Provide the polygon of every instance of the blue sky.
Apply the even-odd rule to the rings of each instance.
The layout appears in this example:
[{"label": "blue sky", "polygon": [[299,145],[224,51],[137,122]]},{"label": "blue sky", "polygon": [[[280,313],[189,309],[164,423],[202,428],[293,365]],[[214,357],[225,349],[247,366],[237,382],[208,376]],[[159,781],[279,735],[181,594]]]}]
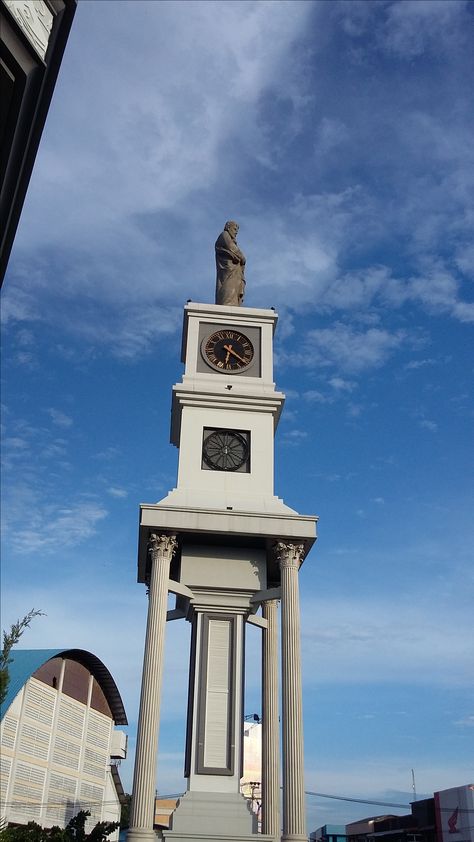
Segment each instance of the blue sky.
[{"label": "blue sky", "polygon": [[[182,308],[187,299],[212,302],[215,278],[213,244],[227,218],[240,221],[239,243],[247,258],[247,305],[276,308],[280,316],[275,345],[275,379],[288,398],[276,437],[276,493],[300,513],[320,515],[319,541],[301,569],[306,765],[306,789],[354,797],[409,802],[413,767],[419,795],[473,780],[472,630],[472,372],[474,168],[472,31],[474,6],[462,0],[401,2],[131,2],[79,2],[3,289],[3,627],[33,607],[46,611],[22,640],[28,647],[69,646],[90,649],[105,661],[122,691],[134,744],[146,609],[145,588],[135,583],[138,504],[160,500],[175,484],[177,453],[168,443],[171,386],[182,378],[179,357]],[[174,622],[168,630],[158,787],[162,793],[181,791],[189,628]],[[308,797],[309,828],[385,811]],[[247,713],[258,711],[258,631],[250,628]],[[121,766],[125,785],[130,788],[132,761]]]}]

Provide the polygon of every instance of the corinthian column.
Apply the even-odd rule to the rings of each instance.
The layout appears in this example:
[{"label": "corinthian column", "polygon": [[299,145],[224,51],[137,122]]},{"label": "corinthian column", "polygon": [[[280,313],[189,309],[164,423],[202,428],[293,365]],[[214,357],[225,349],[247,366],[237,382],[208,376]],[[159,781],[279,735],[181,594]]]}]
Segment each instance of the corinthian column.
[{"label": "corinthian column", "polygon": [[303,560],[304,548],[302,544],[295,545],[278,542],[275,549],[281,572],[281,582],[282,626],[281,630],[282,656],[282,712],[283,718],[282,739],[283,761],[283,832],[282,841],[287,842],[302,842],[307,840],[305,814],[303,737],[300,629],[298,570]]},{"label": "corinthian column", "polygon": [[262,617],[267,620],[267,627],[263,630],[262,653],[262,833],[271,836],[275,839],[279,838],[280,830],[280,768],[278,702],[278,624],[277,620],[278,600],[267,600],[262,603]]},{"label": "corinthian column", "polygon": [[157,756],[164,646],[167,606],[168,584],[171,559],[177,545],[176,536],[151,534],[149,544],[151,563],[148,612],[143,667],[134,774],[133,791],[128,842],[142,842],[146,840],[157,840],[153,828],[154,817]]}]

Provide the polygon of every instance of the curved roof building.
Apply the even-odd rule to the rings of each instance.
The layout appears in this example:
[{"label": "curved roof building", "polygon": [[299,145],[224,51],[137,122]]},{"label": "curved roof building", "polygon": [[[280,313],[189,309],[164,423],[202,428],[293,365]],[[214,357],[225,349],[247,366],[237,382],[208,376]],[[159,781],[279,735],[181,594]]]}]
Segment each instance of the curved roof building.
[{"label": "curved roof building", "polygon": [[25,824],[32,819],[43,826],[64,825],[81,809],[90,810],[89,828],[99,821],[117,821],[120,816],[120,800],[123,795],[117,765],[126,755],[126,735],[114,726],[128,724],[120,694],[113,678],[104,664],[92,653],[78,649],[55,649],[51,650],[13,650],[9,667],[9,683],[1,714],[1,815],[10,824]]}]

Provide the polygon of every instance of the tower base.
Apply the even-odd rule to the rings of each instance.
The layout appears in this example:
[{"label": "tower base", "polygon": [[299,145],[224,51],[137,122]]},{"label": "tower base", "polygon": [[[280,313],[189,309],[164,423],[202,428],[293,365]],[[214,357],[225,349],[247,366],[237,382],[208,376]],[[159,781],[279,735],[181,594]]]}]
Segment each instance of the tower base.
[{"label": "tower base", "polygon": [[[160,840],[169,840],[169,842],[275,842],[275,837],[269,835],[257,834],[257,833],[249,835],[210,834],[206,833],[202,834],[194,832],[188,833],[175,832],[167,830],[161,830],[162,835],[157,838]],[[301,837],[306,842],[307,837]]]},{"label": "tower base", "polygon": [[273,837],[257,834],[257,818],[250,810],[248,802],[240,793],[223,793],[188,791],[180,799],[171,819],[170,830],[162,829],[162,837],[165,842],[257,842],[273,842]]}]

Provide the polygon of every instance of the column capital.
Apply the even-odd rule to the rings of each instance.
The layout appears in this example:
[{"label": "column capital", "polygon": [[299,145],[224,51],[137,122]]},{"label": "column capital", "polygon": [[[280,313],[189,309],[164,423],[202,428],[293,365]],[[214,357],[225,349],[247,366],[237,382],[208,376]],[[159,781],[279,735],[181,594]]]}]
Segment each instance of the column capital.
[{"label": "column capital", "polygon": [[261,604],[263,608],[263,606],[267,606],[271,609],[272,608],[278,608],[278,607],[280,600],[279,598],[269,598],[271,599],[263,600]]},{"label": "column capital", "polygon": [[177,547],[177,539],[175,534],[163,534],[151,533],[149,537],[148,546],[148,551],[154,560],[158,556],[163,556],[172,557]]},{"label": "column capital", "polygon": [[274,544],[273,549],[280,568],[294,568],[299,569],[303,561],[305,552],[304,549],[304,544],[298,544],[288,543],[281,541],[279,541]]}]

